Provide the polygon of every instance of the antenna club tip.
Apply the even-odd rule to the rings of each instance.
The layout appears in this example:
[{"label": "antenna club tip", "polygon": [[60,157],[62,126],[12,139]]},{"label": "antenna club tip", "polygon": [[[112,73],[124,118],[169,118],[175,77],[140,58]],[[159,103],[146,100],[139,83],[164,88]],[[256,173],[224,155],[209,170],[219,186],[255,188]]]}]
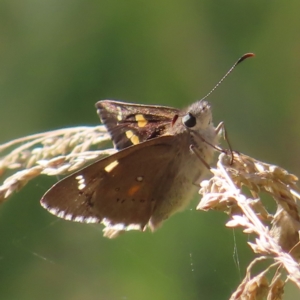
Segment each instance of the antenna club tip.
[{"label": "antenna club tip", "polygon": [[256,55],[253,53],[247,53],[245,54],[238,60],[237,64],[241,63],[243,61],[248,58],[253,57]]},{"label": "antenna club tip", "polygon": [[242,57],[246,58],[253,57],[256,55],[253,53],[247,53],[242,56]]}]

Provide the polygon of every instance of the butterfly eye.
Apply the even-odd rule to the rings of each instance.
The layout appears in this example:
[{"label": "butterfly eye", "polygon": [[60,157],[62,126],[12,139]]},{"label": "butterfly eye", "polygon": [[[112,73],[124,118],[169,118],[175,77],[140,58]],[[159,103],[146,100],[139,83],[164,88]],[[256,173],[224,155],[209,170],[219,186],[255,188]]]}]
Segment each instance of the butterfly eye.
[{"label": "butterfly eye", "polygon": [[185,115],[182,119],[183,124],[187,127],[190,128],[194,127],[196,124],[196,120],[195,116],[194,116],[190,113],[189,113]]}]

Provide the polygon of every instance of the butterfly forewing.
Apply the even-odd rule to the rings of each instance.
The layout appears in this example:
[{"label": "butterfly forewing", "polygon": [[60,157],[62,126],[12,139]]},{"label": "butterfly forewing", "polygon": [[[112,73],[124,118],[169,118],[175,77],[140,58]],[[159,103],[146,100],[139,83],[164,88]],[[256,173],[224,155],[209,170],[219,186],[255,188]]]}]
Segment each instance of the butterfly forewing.
[{"label": "butterfly forewing", "polygon": [[178,114],[179,110],[170,107],[141,105],[133,104],[110,100],[103,100],[96,103],[97,112],[101,120],[106,126],[117,149],[123,149],[133,145],[136,145],[147,140],[161,136],[166,134],[172,123],[174,116]]},{"label": "butterfly forewing", "polygon": [[130,226],[138,226],[141,230],[147,224],[156,205],[160,200],[159,196],[166,187],[166,185],[162,186],[163,178],[166,170],[170,170],[172,167],[173,152],[176,148],[174,144],[174,137],[170,136],[165,136],[158,139],[153,139],[144,143],[124,149],[87,167],[64,179],[52,187],[44,196],[41,201],[41,204],[52,213],[62,218],[79,222],[96,223],[102,222],[107,226],[112,226],[119,224],[124,230]]}]

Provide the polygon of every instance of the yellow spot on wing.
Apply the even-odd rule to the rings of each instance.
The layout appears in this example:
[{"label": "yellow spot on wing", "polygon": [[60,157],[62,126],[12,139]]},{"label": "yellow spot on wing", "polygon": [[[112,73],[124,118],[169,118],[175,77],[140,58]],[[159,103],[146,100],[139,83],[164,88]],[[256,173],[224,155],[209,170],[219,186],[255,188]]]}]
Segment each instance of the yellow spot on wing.
[{"label": "yellow spot on wing", "polygon": [[108,165],[104,168],[107,173],[108,173],[114,169],[119,163],[117,160],[115,161],[114,161]]},{"label": "yellow spot on wing", "polygon": [[117,119],[120,121],[122,120],[122,112],[120,107],[117,107],[118,111]]},{"label": "yellow spot on wing", "polygon": [[134,145],[139,144],[140,140],[139,142],[139,137],[136,135],[130,130],[129,130],[125,132],[127,138],[130,139],[130,140]]},{"label": "yellow spot on wing", "polygon": [[129,131],[125,131],[127,132],[125,133],[127,138],[130,139],[131,139],[134,134],[131,130],[127,130]]},{"label": "yellow spot on wing", "polygon": [[140,142],[138,137],[139,136],[133,135],[131,139],[131,142],[135,145],[140,143],[138,142]]},{"label": "yellow spot on wing", "polygon": [[148,122],[142,114],[137,114],[135,117],[135,118],[138,123],[138,127],[142,127],[146,126]]}]

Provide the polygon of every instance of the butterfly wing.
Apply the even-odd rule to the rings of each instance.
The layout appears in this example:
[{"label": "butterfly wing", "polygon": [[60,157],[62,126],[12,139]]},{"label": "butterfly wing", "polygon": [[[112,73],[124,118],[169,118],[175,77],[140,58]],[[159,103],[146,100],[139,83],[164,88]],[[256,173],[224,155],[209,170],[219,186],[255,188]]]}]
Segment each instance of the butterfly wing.
[{"label": "butterfly wing", "polygon": [[96,103],[97,112],[102,122],[107,128],[115,145],[118,150],[123,149],[132,145],[136,145],[147,140],[164,135],[171,126],[174,116],[178,114],[179,110],[170,107],[158,106],[140,105],[110,100],[103,100]]},{"label": "butterfly wing", "polygon": [[47,191],[41,200],[42,206],[56,216],[69,220],[88,223],[104,223],[107,227],[112,227],[118,230],[142,229],[146,226],[159,199],[160,192],[167,187],[162,185],[162,180],[165,175],[166,170],[170,170],[174,164],[172,163],[173,153],[176,148],[174,136],[164,136],[157,139],[153,139],[135,146],[124,149],[89,166],[71,175],[60,181]]}]

